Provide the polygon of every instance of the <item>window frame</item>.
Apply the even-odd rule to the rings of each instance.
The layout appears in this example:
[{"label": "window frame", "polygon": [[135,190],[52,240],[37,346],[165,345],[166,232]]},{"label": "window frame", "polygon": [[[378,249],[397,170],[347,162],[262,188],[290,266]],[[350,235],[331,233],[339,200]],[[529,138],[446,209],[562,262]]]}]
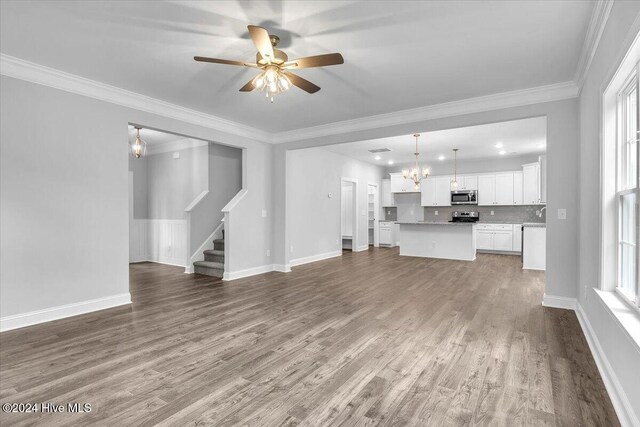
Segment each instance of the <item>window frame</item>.
[{"label": "window frame", "polygon": [[[615,194],[616,218],[616,276],[615,291],[622,299],[640,312],[640,214],[639,210],[640,196],[640,151],[639,147],[640,123],[640,62],[635,64],[631,73],[625,80],[617,94],[616,104],[616,190]],[[621,288],[623,271],[621,263],[622,246],[632,244],[635,250],[635,285],[632,297]],[[622,238],[622,209],[624,197],[634,193],[636,197],[634,213],[635,233],[635,242],[625,242]],[[635,127],[636,135],[628,135],[628,106],[627,101],[629,96],[635,89],[636,113],[634,119],[636,123]],[[629,143],[632,139],[636,145],[635,154],[635,184],[628,189],[628,163]]]}]

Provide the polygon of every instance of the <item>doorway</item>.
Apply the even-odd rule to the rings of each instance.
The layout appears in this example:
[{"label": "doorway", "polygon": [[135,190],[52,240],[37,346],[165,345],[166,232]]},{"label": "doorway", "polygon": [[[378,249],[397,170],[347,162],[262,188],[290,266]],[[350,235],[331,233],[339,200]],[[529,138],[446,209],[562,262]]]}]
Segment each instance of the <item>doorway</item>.
[{"label": "doorway", "polygon": [[353,179],[342,178],[341,183],[341,235],[342,249],[353,251],[357,246],[358,239],[357,238],[358,233],[357,214],[357,181]]}]

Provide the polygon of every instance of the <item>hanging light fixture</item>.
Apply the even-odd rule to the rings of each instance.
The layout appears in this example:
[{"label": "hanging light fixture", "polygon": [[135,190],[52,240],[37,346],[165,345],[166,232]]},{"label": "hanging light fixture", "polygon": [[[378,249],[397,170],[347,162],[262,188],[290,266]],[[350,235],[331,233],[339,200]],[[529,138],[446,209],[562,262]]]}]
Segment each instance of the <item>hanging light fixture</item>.
[{"label": "hanging light fixture", "polygon": [[403,177],[406,179],[411,179],[414,183],[414,187],[416,190],[420,189],[420,184],[422,179],[426,179],[429,174],[429,170],[426,168],[422,169],[422,173],[420,173],[420,168],[418,162],[419,155],[418,148],[418,139],[421,134],[414,134],[415,140],[415,164],[414,168],[410,169],[406,169],[402,171]]},{"label": "hanging light fixture", "polygon": [[457,181],[457,153],[458,149],[456,148],[453,149],[454,155],[454,178],[451,183],[451,186],[455,189],[457,189],[459,185]]},{"label": "hanging light fixture", "polygon": [[266,97],[272,103],[274,102],[274,98],[280,93],[287,91],[291,86],[291,81],[282,71],[280,67],[273,65],[268,65],[253,81],[253,85],[256,89],[264,91]]},{"label": "hanging light fixture", "polygon": [[136,134],[136,138],[134,142],[130,143],[131,154],[136,158],[140,158],[144,156],[146,152],[146,142],[143,141],[140,136],[140,132],[141,128],[137,126],[135,128],[137,132]]}]

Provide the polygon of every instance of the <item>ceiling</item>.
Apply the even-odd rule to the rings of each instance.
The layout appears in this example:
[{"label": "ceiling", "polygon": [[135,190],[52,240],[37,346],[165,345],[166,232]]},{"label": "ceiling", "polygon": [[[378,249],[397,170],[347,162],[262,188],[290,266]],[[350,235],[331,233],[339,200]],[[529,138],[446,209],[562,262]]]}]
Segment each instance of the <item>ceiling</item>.
[{"label": "ceiling", "polygon": [[[546,151],[546,117],[533,118],[421,133],[418,142],[418,150],[420,154],[420,162],[432,162],[436,160],[447,162],[453,159],[452,148],[458,148],[458,160],[497,159],[503,157],[509,157],[543,153]],[[366,162],[388,167],[390,160],[396,165],[414,162],[415,142],[413,135],[401,136],[362,141],[325,147],[327,150],[341,154]],[[380,159],[376,160],[376,155],[367,150],[387,148],[392,151],[378,154]]]},{"label": "ceiling", "polygon": [[[0,52],[6,54],[270,132],[279,132],[497,93],[569,81],[573,79],[595,1],[378,1],[374,2],[328,1],[153,1],[41,1],[1,1],[0,6]],[[238,93],[238,89],[255,75],[255,70],[193,61],[194,54],[246,61],[254,59],[256,50],[248,36],[246,24],[262,25],[282,39],[280,47],[292,58],[340,51],[345,59],[345,65],[298,71],[299,75],[323,87],[313,96],[295,88],[282,95],[272,105],[258,93]]]}]

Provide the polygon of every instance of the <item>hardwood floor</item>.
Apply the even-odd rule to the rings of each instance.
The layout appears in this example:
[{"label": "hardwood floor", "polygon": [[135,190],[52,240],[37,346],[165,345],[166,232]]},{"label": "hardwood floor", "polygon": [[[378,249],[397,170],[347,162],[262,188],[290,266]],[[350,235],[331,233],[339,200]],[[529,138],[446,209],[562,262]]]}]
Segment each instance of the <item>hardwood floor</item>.
[{"label": "hardwood floor", "polygon": [[427,426],[450,425],[614,426],[619,424],[574,312],[541,307],[544,273],[521,270],[519,257],[480,254],[475,262],[399,257],[396,249],[375,249],[294,268],[292,274],[272,273],[231,282],[186,273],[180,268],[147,263],[131,265],[132,306],[112,309],[0,334],[0,401],[5,402],[91,403],[92,412],[80,414],[0,414],[2,425],[217,425],[305,425],[309,426],[344,425]]}]

